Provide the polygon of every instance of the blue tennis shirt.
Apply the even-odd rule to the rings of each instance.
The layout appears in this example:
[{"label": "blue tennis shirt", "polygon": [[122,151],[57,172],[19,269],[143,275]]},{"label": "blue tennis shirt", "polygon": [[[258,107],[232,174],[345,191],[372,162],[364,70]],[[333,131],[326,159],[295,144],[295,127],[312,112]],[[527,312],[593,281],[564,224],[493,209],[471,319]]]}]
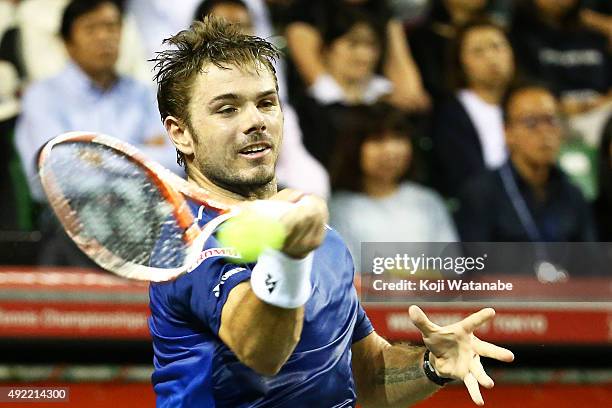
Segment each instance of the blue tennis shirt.
[{"label": "blue tennis shirt", "polygon": [[[272,407],[276,408],[321,407],[354,407],[356,399],[355,387],[351,369],[351,344],[365,337],[374,330],[359,302],[353,283],[354,269],[352,258],[340,236],[329,229],[322,245],[315,251],[311,278],[312,294],[305,306],[304,324],[300,340],[291,356],[277,375],[269,377],[260,375],[241,363],[218,336],[222,309],[231,290],[240,283],[249,279],[253,265],[229,263],[224,255],[231,254],[231,249],[220,247],[214,236],[207,240],[200,257],[200,263],[190,272],[170,282],[150,284],[150,313],[149,326],[153,341],[155,367],[152,379],[158,407]],[[199,225],[203,225],[219,214],[206,208]],[[192,206],[193,213],[197,213],[198,207]]]}]

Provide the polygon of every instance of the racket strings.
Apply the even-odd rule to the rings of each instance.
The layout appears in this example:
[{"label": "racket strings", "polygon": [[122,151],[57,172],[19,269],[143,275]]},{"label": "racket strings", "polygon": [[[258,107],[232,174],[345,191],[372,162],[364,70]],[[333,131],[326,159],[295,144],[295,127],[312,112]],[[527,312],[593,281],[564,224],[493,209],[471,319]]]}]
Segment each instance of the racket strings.
[{"label": "racket strings", "polygon": [[77,242],[86,242],[82,249],[104,267],[107,262],[128,261],[135,264],[167,268],[180,267],[184,261],[186,248],[182,239],[183,232],[173,215],[173,209],[144,169],[126,156],[119,155],[104,145],[71,142],[55,145],[45,169],[56,185],[57,199],[62,201],[64,209],[69,215],[62,218]]}]

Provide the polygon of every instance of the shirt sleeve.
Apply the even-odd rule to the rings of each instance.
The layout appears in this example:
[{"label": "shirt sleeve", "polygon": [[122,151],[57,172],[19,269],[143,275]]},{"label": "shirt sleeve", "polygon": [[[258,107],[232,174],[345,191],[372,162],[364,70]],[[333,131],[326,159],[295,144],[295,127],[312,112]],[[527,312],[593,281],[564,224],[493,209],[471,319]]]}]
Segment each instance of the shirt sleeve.
[{"label": "shirt sleeve", "polygon": [[356,343],[366,337],[375,330],[374,329],[373,326],[367,315],[360,302],[358,302],[358,306],[357,317],[354,330],[352,339],[352,343]]},{"label": "shirt sleeve", "polygon": [[227,255],[231,255],[232,249],[221,247],[215,238],[211,236],[201,254],[202,263],[187,275],[190,283],[189,306],[192,313],[206,326],[214,333],[218,333],[220,327],[222,310],[232,289],[242,282],[250,279],[253,264],[237,264],[228,261]]},{"label": "shirt sleeve", "polygon": [[39,149],[49,140],[65,131],[65,125],[62,121],[62,116],[55,109],[62,104],[52,97],[53,90],[46,88],[41,83],[32,86],[22,99],[22,111],[15,129],[15,145],[21,161],[29,186],[31,194],[36,201],[42,202],[46,201],[38,176],[38,170],[36,160]]}]

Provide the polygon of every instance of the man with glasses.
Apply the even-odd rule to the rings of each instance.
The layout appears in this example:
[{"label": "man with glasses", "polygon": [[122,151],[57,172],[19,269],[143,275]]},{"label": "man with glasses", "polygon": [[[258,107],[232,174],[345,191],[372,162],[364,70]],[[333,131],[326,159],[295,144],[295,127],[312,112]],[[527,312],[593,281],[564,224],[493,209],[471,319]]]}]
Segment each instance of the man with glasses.
[{"label": "man with glasses", "polygon": [[563,134],[563,130],[559,115],[559,103],[550,91],[540,86],[523,86],[511,90],[504,100],[503,109],[506,140],[510,156],[508,162],[498,170],[483,175],[468,182],[462,192],[461,208],[457,216],[457,223],[462,240],[474,242],[571,242],[596,240],[594,225],[589,207],[578,189],[570,183],[567,177],[557,165],[557,159]]}]

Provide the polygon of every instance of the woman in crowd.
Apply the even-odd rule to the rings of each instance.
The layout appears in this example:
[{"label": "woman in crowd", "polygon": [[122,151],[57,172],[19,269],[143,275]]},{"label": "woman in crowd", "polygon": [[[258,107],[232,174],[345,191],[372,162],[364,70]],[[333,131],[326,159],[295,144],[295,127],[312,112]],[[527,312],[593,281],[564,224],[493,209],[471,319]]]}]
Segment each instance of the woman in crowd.
[{"label": "woman in crowd", "polygon": [[420,75],[410,53],[403,28],[400,22],[393,17],[387,1],[381,0],[299,0],[294,2],[291,12],[290,22],[287,28],[287,38],[289,49],[303,85],[311,96],[324,99],[336,94],[339,90],[323,61],[322,52],[324,39],[330,30],[336,30],[337,19],[349,11],[360,11],[382,22],[384,41],[388,46],[383,57],[382,72],[394,85],[391,100],[394,105],[401,108],[415,111],[427,109],[429,105],[429,98],[423,88]]},{"label": "woman in crowd", "polygon": [[503,164],[507,158],[501,103],[503,97],[514,77],[515,68],[512,48],[503,30],[492,22],[485,20],[478,20],[464,26],[457,34],[452,58],[455,75],[455,93],[436,106],[432,127],[433,148],[436,183],[444,194],[454,196],[467,180],[488,170],[494,170]]},{"label": "woman in crowd", "polygon": [[346,125],[346,134],[340,136],[331,172],[334,193],[330,202],[330,213],[331,225],[341,233],[356,260],[360,259],[360,243],[365,241],[376,242],[449,242],[458,240],[455,228],[441,198],[433,191],[407,180],[412,158],[411,129],[404,115],[399,111],[386,104],[378,104],[370,107],[354,108],[354,116],[350,126]]}]

